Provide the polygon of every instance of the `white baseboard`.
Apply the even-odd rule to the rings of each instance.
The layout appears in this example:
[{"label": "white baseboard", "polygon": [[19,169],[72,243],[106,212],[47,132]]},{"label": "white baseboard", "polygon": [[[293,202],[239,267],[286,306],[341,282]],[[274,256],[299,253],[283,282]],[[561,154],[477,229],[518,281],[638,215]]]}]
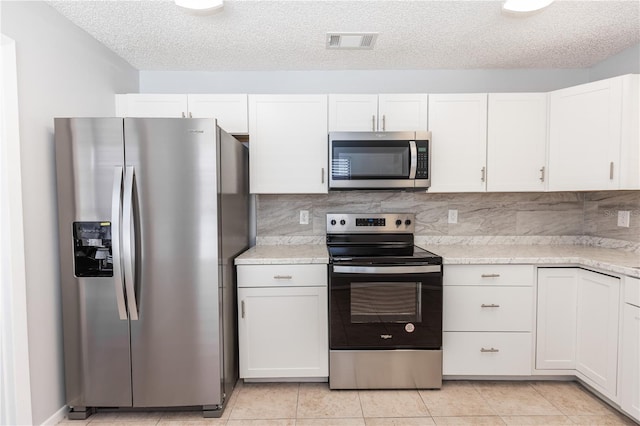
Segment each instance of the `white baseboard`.
[{"label": "white baseboard", "polygon": [[61,421],[62,420],[64,420],[68,411],[68,406],[65,405],[62,407],[56,412],[42,423],[41,426],[51,426],[55,425]]}]

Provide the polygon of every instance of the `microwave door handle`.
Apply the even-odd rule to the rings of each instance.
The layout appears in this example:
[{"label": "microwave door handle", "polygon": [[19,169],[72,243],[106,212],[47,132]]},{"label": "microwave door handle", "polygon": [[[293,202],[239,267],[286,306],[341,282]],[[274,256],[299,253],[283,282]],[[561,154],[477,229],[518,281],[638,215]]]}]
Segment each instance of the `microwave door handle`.
[{"label": "microwave door handle", "polygon": [[409,141],[410,155],[410,164],[409,179],[415,179],[417,167],[417,153],[416,142],[414,141]]}]

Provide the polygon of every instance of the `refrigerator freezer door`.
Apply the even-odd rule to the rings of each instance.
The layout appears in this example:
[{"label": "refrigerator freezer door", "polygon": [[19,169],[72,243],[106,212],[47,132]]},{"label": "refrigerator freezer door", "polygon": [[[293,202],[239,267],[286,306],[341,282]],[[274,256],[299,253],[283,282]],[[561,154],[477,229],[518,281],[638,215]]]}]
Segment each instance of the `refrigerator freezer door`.
[{"label": "refrigerator freezer door", "polygon": [[[116,172],[124,164],[123,119],[55,118],[55,141],[59,222],[62,313],[65,362],[66,402],[71,407],[100,406],[132,406],[132,401],[129,344],[129,325],[123,305],[122,288],[116,288],[116,282],[122,283],[113,274],[119,275],[118,261],[108,250],[119,238],[111,232],[117,223],[120,210],[119,206],[112,206],[113,201],[121,202],[118,196],[113,197],[114,192],[121,192],[119,177]],[[116,265],[112,268],[104,267],[109,264]]]},{"label": "refrigerator freezer door", "polygon": [[135,288],[139,319],[131,322],[133,405],[137,407],[197,405],[219,405],[221,401],[219,306],[218,293],[218,238],[216,153],[217,149],[217,127],[214,119],[125,118],[125,153],[127,170],[133,169],[133,233]]}]

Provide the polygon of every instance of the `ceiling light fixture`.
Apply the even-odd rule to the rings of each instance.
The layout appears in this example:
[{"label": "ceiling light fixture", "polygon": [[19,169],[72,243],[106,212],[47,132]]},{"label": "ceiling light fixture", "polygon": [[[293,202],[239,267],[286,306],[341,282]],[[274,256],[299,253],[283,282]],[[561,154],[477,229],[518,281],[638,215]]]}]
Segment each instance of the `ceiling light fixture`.
[{"label": "ceiling light fixture", "polygon": [[223,0],[174,0],[176,5],[188,10],[189,12],[197,14],[209,14],[218,11],[223,8]]},{"label": "ceiling light fixture", "polygon": [[555,0],[506,0],[503,4],[502,8],[504,12],[520,15],[523,14],[531,14],[539,11],[545,8],[551,4]]}]

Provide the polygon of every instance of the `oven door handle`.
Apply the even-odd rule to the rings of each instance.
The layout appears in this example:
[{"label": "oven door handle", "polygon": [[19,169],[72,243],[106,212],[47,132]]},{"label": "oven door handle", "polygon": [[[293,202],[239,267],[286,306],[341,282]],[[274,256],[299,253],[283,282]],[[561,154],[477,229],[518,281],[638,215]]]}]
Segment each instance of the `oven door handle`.
[{"label": "oven door handle", "polygon": [[424,273],[437,273],[441,272],[441,265],[426,265],[404,266],[345,266],[333,265],[333,273],[365,274],[391,274]]}]

